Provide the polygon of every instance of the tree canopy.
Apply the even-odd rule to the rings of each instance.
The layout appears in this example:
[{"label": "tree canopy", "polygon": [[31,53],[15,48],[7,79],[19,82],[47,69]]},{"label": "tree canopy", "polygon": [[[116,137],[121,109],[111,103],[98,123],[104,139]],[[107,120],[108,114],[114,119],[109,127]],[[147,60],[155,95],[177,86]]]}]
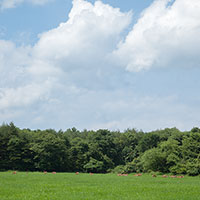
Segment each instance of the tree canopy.
[{"label": "tree canopy", "polygon": [[200,129],[196,126],[190,131],[182,132],[175,128],[169,128],[148,132],[139,131],[134,129],[128,129],[122,132],[105,130],[101,129],[96,131],[88,130],[79,131],[75,128],[65,130],[56,131],[52,129],[42,130],[21,129],[11,123],[0,125],[0,170],[43,171],[74,172],[92,172],[97,173],[118,172],[122,173],[141,172],[157,172],[179,174],[200,175]]}]

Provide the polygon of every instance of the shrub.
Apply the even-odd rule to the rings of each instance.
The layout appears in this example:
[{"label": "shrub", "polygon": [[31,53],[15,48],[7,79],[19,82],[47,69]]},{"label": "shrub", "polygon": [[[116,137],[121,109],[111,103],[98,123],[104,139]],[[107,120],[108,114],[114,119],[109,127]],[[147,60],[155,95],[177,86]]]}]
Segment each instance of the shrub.
[{"label": "shrub", "polygon": [[188,175],[192,176],[196,176],[200,174],[200,164],[198,160],[196,158],[192,163],[191,161],[186,164],[187,172]]}]

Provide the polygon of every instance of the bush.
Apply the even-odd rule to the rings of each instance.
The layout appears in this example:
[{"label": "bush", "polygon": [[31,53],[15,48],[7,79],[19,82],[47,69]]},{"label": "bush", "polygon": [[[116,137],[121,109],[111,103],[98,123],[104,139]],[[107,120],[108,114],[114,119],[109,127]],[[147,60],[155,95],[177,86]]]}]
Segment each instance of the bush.
[{"label": "bush", "polygon": [[103,172],[103,169],[104,165],[102,161],[99,161],[93,158],[90,158],[90,161],[82,167],[87,171],[85,172],[91,172],[96,173]]},{"label": "bush", "polygon": [[118,173],[116,174],[122,173],[120,174],[124,173],[124,167],[126,166],[122,165],[120,165],[111,170],[112,173]]},{"label": "bush", "polygon": [[175,174],[186,174],[187,173],[187,169],[185,165],[186,164],[182,164],[178,163],[177,165],[170,167],[169,171],[170,169],[170,173]]},{"label": "bush", "polygon": [[187,174],[190,176],[196,176],[200,174],[200,164],[198,160],[196,159],[192,162],[188,162],[186,166],[187,170]]},{"label": "bush", "polygon": [[152,171],[157,172],[155,171],[166,172],[168,171],[167,166],[166,155],[158,149],[154,148],[149,150],[144,153],[141,159],[144,169],[145,172]]}]

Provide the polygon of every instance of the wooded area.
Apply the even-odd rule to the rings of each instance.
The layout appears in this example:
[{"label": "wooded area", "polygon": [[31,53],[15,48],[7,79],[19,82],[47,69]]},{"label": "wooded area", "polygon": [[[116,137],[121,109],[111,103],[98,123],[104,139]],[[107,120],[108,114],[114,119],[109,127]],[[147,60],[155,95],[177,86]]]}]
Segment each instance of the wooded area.
[{"label": "wooded area", "polygon": [[182,132],[175,128],[167,128],[163,130],[158,130],[150,132],[145,132],[132,129],[128,129],[122,132],[118,131],[101,130],[93,131],[86,130],[80,131],[75,128],[65,130],[56,131],[52,129],[44,130],[19,129],[12,123],[9,124],[2,124],[0,127],[0,170],[41,171],[74,172],[86,172],[103,173],[112,172],[121,173],[144,172],[149,172],[153,171],[157,172],[166,173],[196,175],[200,175],[200,129],[196,127],[190,131]]}]

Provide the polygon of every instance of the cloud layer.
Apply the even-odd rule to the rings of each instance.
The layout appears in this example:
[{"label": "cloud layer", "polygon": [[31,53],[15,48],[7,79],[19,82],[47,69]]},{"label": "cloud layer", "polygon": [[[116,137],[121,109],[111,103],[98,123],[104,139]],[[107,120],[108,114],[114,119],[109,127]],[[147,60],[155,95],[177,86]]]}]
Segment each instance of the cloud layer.
[{"label": "cloud layer", "polygon": [[[146,9],[128,34],[124,35],[130,27],[133,12],[123,13],[118,9],[98,1],[93,4],[83,0],[73,0],[73,6],[69,14],[69,19],[54,29],[40,34],[38,41],[34,46],[22,46],[18,47],[11,41],[0,40],[0,121],[15,121],[22,126],[26,125],[32,128],[67,128],[73,126],[80,128],[97,128],[124,129],[130,127],[149,129],[175,126],[184,129],[196,123],[199,114],[186,115],[191,112],[200,113],[188,104],[180,103],[178,95],[168,94],[162,97],[156,94],[150,95],[140,91],[143,80],[137,80],[136,74],[129,71],[139,71],[156,67],[193,66],[199,64],[200,41],[199,37],[200,29],[199,15],[200,5],[199,0],[193,0],[191,4],[186,0],[177,0],[173,2],[166,0],[157,0],[150,7]],[[13,7],[25,1],[5,1],[0,1],[0,6],[6,8]],[[33,1],[30,3],[41,4],[48,1]],[[149,87],[150,83],[145,83]]]},{"label": "cloud layer", "polygon": [[17,6],[23,3],[30,3],[36,5],[43,5],[47,3],[53,1],[51,0],[0,0],[0,9],[3,10],[16,7]]}]

